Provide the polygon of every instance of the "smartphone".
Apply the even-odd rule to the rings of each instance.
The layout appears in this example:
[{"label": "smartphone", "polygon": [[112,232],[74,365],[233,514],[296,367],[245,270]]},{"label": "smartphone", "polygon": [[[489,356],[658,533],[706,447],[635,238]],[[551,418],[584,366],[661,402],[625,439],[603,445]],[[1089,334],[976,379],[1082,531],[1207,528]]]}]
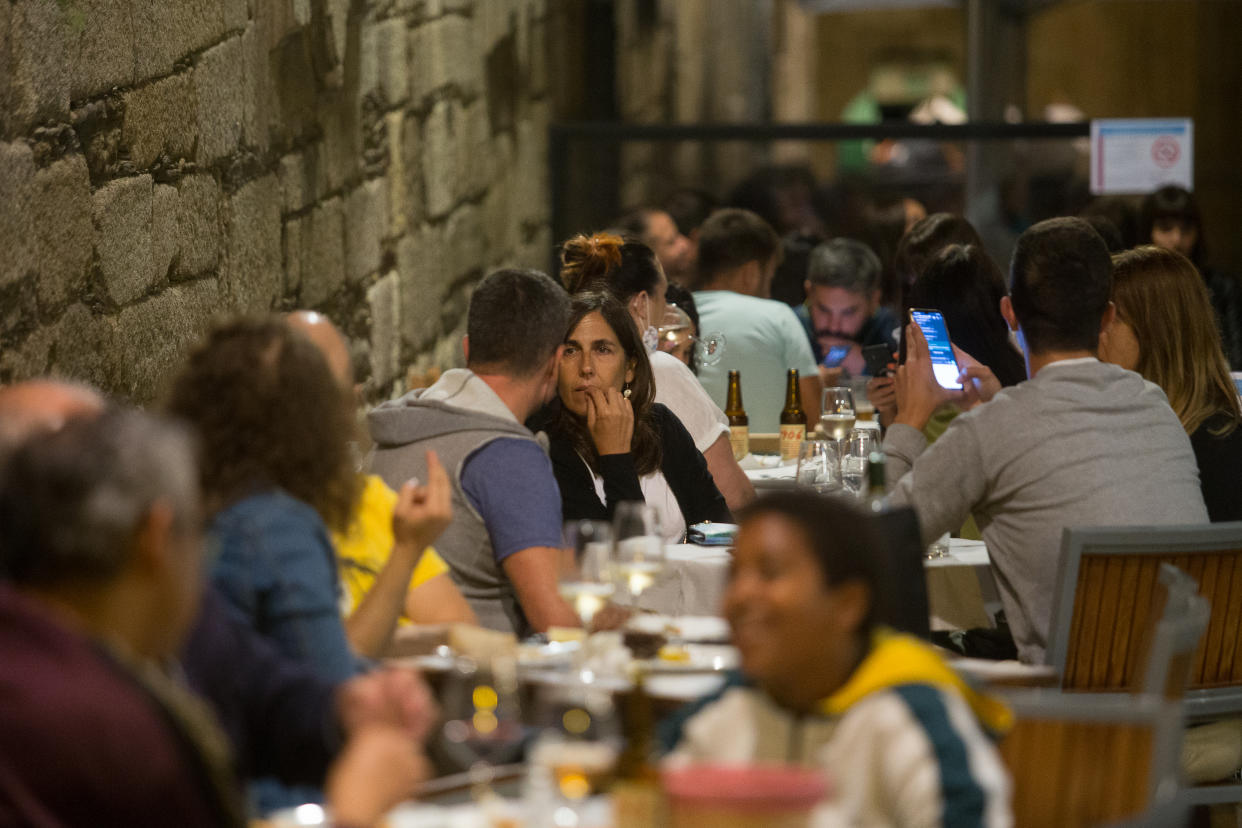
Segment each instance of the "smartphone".
[{"label": "smartphone", "polygon": [[942,314],[936,310],[911,308],[910,313],[912,321],[920,328],[927,342],[936,380],[944,389],[959,390],[963,387],[958,380],[960,369],[955,360],[946,324]]},{"label": "smartphone", "polygon": [[883,343],[866,346],[861,351],[866,365],[867,373],[874,377],[890,376],[892,372],[888,367],[889,363],[894,361],[892,347]]},{"label": "smartphone", "polygon": [[837,345],[831,347],[823,359],[821,364],[827,368],[833,368],[838,366],[847,356],[851,350],[850,346]]}]

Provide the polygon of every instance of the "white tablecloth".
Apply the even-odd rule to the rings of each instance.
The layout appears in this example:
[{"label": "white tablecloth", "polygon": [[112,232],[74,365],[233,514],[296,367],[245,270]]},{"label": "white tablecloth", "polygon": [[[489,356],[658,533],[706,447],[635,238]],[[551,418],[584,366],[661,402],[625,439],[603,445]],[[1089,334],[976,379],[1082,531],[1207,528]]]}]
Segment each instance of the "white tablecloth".
[{"label": "white tablecloth", "polygon": [[[981,541],[950,539],[949,556],[924,561],[932,629],[962,629],[994,626],[992,614],[1001,606],[986,547]],[[727,548],[683,544],[667,546],[665,571],[654,586],[644,592],[636,602],[640,608],[668,615],[720,615],[731,556]]]},{"label": "white tablecloth", "polygon": [[640,595],[636,603],[640,608],[666,615],[719,615],[731,557],[728,547],[708,547],[689,544],[667,545],[665,569],[655,584]]}]

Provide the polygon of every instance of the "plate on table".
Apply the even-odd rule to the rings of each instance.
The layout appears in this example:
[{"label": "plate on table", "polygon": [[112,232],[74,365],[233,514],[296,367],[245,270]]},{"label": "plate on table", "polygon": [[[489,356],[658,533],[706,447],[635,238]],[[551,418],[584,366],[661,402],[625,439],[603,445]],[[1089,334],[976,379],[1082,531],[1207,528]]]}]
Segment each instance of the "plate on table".
[{"label": "plate on table", "polygon": [[686,644],[682,646],[667,646],[661,649],[660,656],[645,660],[641,663],[652,673],[687,673],[721,672],[737,668],[739,664],[739,654],[735,647],[725,645]]},{"label": "plate on table", "polygon": [[679,638],[683,641],[697,643],[721,643],[730,641],[730,631],[726,620],[717,616],[673,616],[643,613],[633,616],[626,625],[627,630],[651,634],[660,634],[671,637]]}]

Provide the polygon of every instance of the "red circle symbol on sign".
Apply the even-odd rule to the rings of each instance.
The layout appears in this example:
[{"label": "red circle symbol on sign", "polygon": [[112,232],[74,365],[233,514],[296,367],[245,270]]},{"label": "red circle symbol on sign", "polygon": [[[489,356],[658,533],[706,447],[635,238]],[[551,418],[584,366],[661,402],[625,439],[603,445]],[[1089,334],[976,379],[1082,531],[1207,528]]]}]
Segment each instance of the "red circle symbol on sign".
[{"label": "red circle symbol on sign", "polygon": [[1180,157],[1180,145],[1177,139],[1169,136],[1161,136],[1154,141],[1151,152],[1153,160],[1159,167],[1167,169],[1173,167]]}]

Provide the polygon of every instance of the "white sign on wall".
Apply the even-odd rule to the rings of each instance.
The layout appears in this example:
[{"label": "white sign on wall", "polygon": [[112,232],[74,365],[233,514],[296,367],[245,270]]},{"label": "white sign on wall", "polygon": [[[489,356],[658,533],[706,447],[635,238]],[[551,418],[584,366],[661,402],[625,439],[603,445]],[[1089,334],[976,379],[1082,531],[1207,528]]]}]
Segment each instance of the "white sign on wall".
[{"label": "white sign on wall", "polygon": [[1091,193],[1096,194],[1146,194],[1166,184],[1175,184],[1193,191],[1193,121],[1189,119],[1094,119],[1091,124]]}]

